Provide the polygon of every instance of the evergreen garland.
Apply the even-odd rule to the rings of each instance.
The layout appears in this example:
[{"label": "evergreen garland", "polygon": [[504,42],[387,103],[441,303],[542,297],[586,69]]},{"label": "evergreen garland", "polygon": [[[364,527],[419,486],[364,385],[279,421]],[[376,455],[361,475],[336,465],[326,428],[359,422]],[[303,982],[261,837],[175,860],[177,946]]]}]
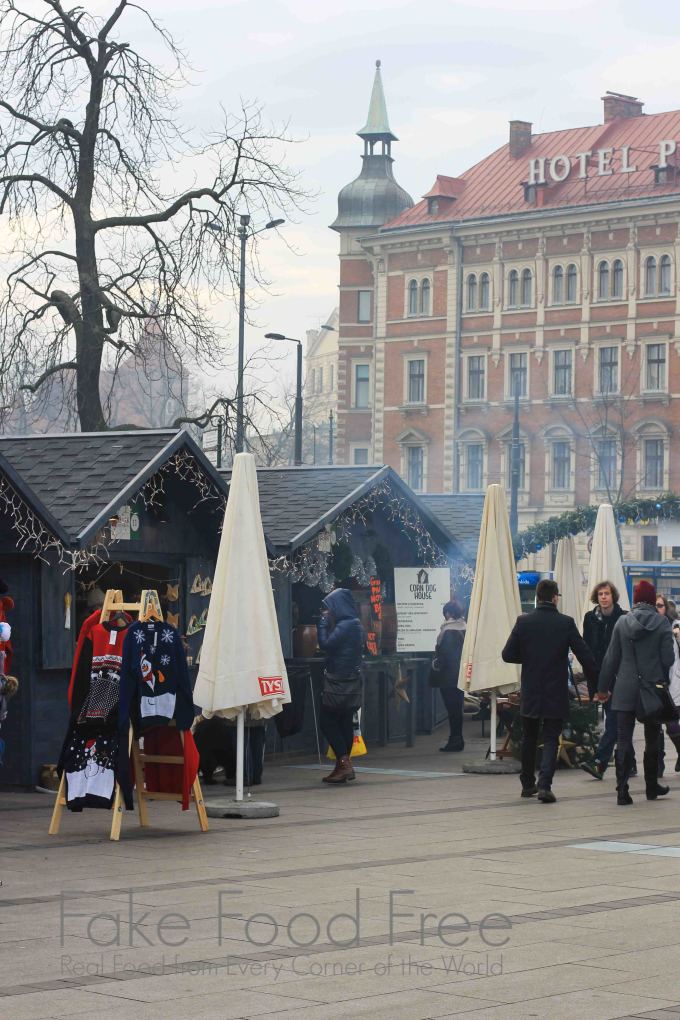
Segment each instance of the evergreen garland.
[{"label": "evergreen garland", "polygon": [[[514,550],[516,561],[538,551],[545,546],[562,538],[593,530],[599,506],[589,505],[579,507],[535,524],[517,535],[514,540]],[[623,525],[646,524],[653,520],[680,520],[680,496],[672,493],[666,493],[659,496],[625,500],[616,503],[613,508],[618,522]]]}]

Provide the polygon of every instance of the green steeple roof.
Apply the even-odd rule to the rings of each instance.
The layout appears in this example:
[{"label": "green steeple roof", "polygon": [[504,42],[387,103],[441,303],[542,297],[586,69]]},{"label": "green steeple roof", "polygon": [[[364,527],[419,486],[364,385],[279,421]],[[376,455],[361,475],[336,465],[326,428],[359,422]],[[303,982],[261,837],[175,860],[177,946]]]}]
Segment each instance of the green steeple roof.
[{"label": "green steeple roof", "polygon": [[381,61],[377,59],[375,75],[366,124],[357,134],[364,139],[372,139],[389,141],[398,139],[390,130],[381,75]]}]

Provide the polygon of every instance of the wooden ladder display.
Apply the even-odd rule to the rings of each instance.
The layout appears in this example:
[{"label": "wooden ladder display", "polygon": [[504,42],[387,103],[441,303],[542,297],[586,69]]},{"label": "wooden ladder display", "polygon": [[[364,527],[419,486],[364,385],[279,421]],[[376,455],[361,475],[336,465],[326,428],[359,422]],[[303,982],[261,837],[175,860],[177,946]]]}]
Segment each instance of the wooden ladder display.
[{"label": "wooden ladder display", "polygon": [[[184,755],[163,755],[147,754],[142,750],[130,727],[128,741],[128,750],[131,755],[140,827],[149,827],[147,802],[151,800],[182,802],[183,793],[147,792],[145,785],[145,764],[163,764],[184,765]],[[130,611],[137,612],[139,621],[146,621],[155,617],[159,620],[163,619],[159,598],[156,590],[143,590],[139,602],[125,603],[122,590],[107,590],[99,622],[107,621],[112,613]],[[110,840],[119,841],[124,808],[123,796],[120,785],[116,782],[113,802],[111,808],[112,814]],[[66,806],[65,785],[65,775],[62,774],[49,828],[48,835],[55,835],[59,833],[62,815]],[[189,797],[196,807],[199,825],[202,832],[208,831],[209,825],[199,778],[195,777]],[[181,742],[184,747],[184,733],[180,733]]]}]

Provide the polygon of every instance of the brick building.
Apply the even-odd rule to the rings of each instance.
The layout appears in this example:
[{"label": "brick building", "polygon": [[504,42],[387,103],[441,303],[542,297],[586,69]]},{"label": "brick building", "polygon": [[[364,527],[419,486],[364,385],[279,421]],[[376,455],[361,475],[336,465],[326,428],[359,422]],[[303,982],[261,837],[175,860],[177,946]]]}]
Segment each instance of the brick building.
[{"label": "brick building", "polygon": [[[340,276],[338,457],[350,464],[358,455],[392,465],[417,492],[481,491],[493,480],[510,485],[510,446],[514,386],[519,387],[521,411],[520,527],[579,504],[680,490],[680,459],[671,455],[680,425],[680,289],[677,275],[680,242],[680,111],[645,115],[639,100],[610,92],[604,98],[603,124],[534,135],[530,123],[511,120],[508,143],[457,177],[438,175],[431,190],[414,206],[401,188],[391,196],[404,204],[396,215],[387,216],[365,168],[376,144],[382,145],[386,181],[393,181],[390,132],[378,68],[367,127],[360,133],[365,145],[363,174],[339,195],[335,230],[340,234]],[[626,559],[660,559],[664,554],[652,524],[624,530]]]}]

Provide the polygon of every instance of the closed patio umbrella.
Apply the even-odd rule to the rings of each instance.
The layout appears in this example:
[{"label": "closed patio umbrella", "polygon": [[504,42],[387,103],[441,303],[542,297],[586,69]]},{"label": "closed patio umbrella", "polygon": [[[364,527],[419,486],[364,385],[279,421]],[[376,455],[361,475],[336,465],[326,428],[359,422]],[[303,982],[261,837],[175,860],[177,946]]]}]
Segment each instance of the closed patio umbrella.
[{"label": "closed patio umbrella", "polygon": [[459,676],[459,687],[468,692],[490,691],[492,712],[490,759],[496,760],[496,695],[515,691],[519,684],[519,667],[502,661],[501,652],[521,611],[516,565],[512,545],[505,495],[500,484],[492,484],[487,488],[481,525],[475,572]]},{"label": "closed patio umbrella", "polygon": [[195,703],[201,706],[204,717],[220,716],[237,719],[237,801],[243,797],[243,730],[245,710],[255,719],[269,718],[281,711],[283,704],[291,701],[280,639],[260,511],[257,479],[254,456],[242,453],[235,456],[228,502],[225,514],[194,696]]},{"label": "closed patio umbrella", "polygon": [[583,574],[578,562],[575,541],[573,536],[568,536],[559,540],[557,548],[555,571],[555,577],[560,589],[561,597],[559,604],[559,611],[572,617],[580,629],[582,620],[582,609],[584,598],[584,587]]},{"label": "closed patio umbrella", "polygon": [[592,606],[589,602],[589,594],[595,585],[606,580],[611,581],[619,591],[619,605],[625,610],[630,610],[630,604],[618,541],[613,509],[610,504],[604,503],[599,506],[592,540],[587,589],[582,604],[581,619]]}]

